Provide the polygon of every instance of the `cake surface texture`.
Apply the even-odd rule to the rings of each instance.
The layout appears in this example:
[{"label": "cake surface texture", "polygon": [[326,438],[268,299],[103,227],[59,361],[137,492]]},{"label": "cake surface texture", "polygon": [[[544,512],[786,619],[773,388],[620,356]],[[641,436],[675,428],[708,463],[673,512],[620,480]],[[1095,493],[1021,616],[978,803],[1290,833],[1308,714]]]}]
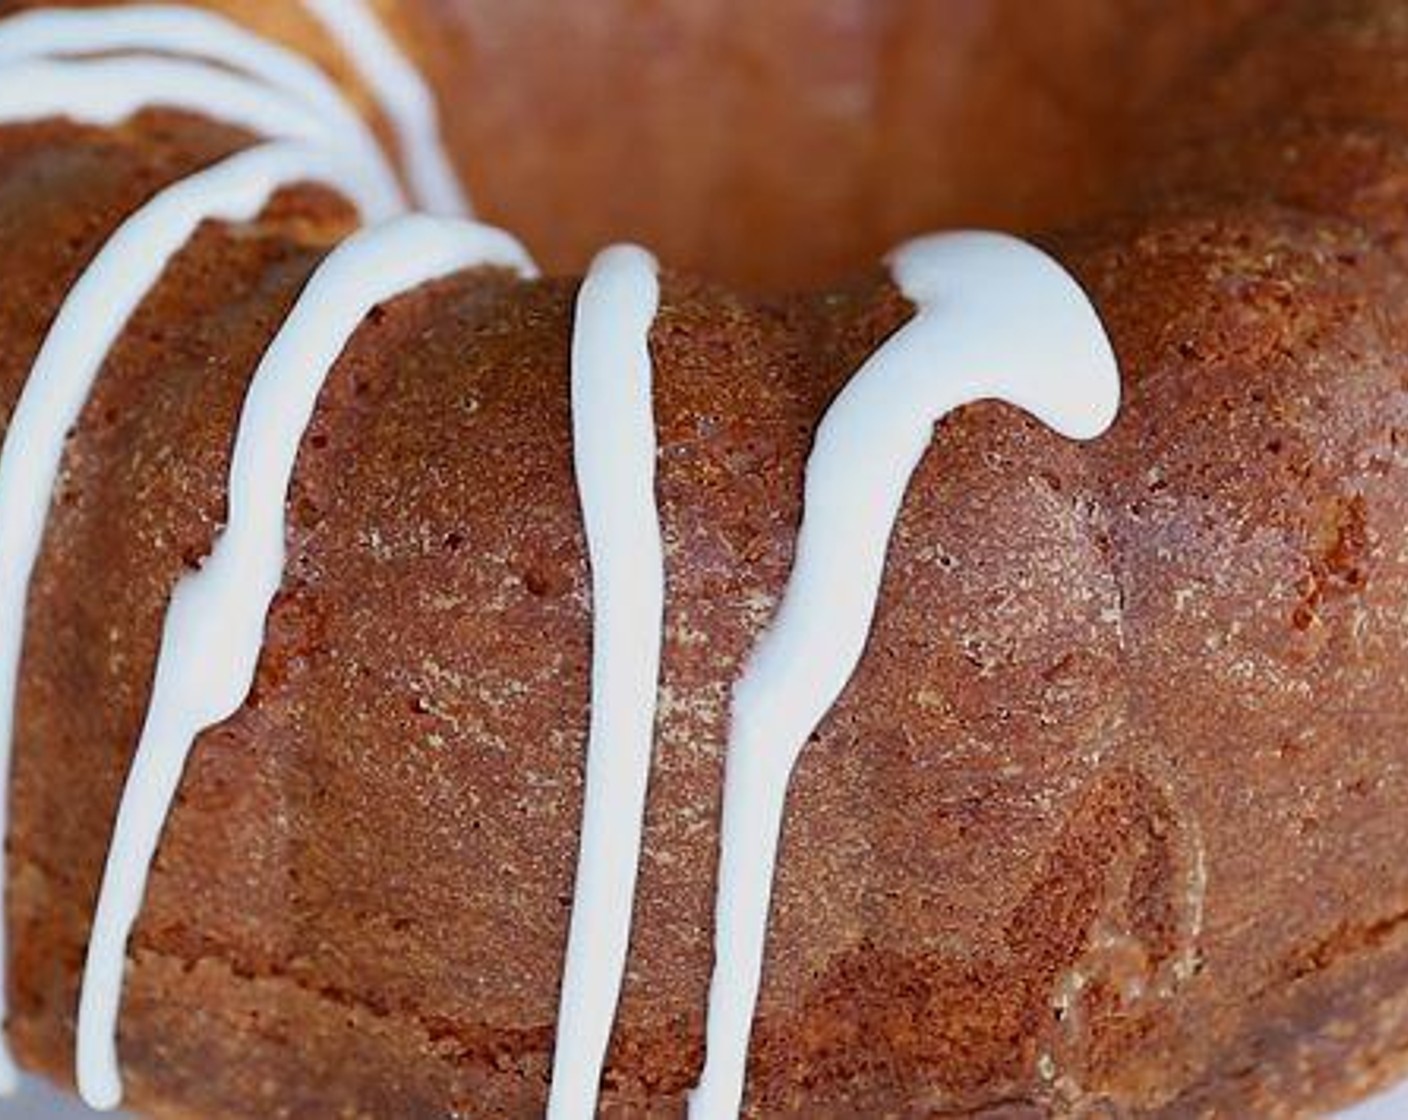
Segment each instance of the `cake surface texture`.
[{"label": "cake surface texture", "polygon": [[[610,1038],[585,1099],[557,1083],[556,1120],[574,1116],[681,1116],[719,1048],[720,976],[747,988],[743,955],[715,939],[730,897],[722,870],[765,867],[765,817],[729,835],[747,685],[815,573],[807,532],[884,557],[873,619],[857,604],[864,639],[799,741],[795,768],[768,771],[784,795],[775,873],[760,896],[766,939],[740,1106],[694,1093],[692,1117],[962,1117],[983,1119],[1318,1117],[1408,1073],[1408,10],[1400,0],[212,0],[198,11],[312,63],[349,114],[296,66],[270,65],[330,116],[260,126],[238,75],[220,112],[153,97],[111,118],[26,108],[31,89],[177,65],[168,49],[57,49],[32,59],[9,29],[51,7],[0,0],[0,524],[22,402],[58,320],[133,217],[201,174],[238,196],[242,216],[191,220],[96,366],[66,436],[26,584],[14,696],[5,886],[7,1041],[18,1063],[103,1102],[104,1039],[119,1058],[123,1107],[158,1118],[540,1117],[563,1067],[564,974],[583,981],[575,1016]],[[841,432],[846,405],[909,345],[1031,358],[1030,378],[1008,386],[1005,366],[933,411],[891,533],[830,503],[892,451],[861,425]],[[592,954],[575,956],[589,746],[608,714],[603,669],[636,666],[653,708],[628,707],[648,766],[638,858],[606,866],[602,914],[623,919],[620,977]],[[139,743],[179,776],[170,813],[126,818],[159,839],[150,869],[121,855],[119,806],[135,805]],[[927,303],[929,263],[957,261],[956,292],[979,289],[984,261],[1011,267],[979,351],[946,288]],[[606,610],[603,552],[616,510],[653,518]],[[360,59],[328,28],[329,13],[376,21],[389,53]],[[802,653],[841,648],[847,603],[824,596]],[[205,588],[217,619],[203,636],[177,636],[182,602]],[[248,633],[252,680],[208,713],[181,706],[238,679]],[[445,165],[418,141],[425,81],[437,107]],[[1044,370],[1092,378],[1069,398],[1034,400]],[[619,661],[604,659],[602,625],[639,616]],[[219,588],[272,573],[267,608]],[[857,453],[824,472],[828,433]],[[606,504],[593,525],[590,479],[601,468]],[[288,419],[288,393],[304,393],[307,426]],[[986,226],[1031,239],[927,231]],[[311,337],[327,332],[330,366],[316,364]]]}]

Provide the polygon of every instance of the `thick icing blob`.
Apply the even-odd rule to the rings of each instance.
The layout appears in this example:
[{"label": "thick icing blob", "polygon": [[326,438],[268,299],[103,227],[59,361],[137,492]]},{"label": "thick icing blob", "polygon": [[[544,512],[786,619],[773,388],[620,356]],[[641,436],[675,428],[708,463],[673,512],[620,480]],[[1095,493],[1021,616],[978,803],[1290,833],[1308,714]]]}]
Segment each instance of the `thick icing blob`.
[{"label": "thick icing blob", "polygon": [[77,1078],[80,1093],[93,1108],[116,1108],[123,1094],[116,1050],[116,1030],[127,940],[139,910],[151,863],[189,751],[197,735],[235,713],[243,703],[254,680],[267,613],[280,584],[284,567],[285,505],[298,450],[324,380],[362,319],[379,303],[428,282],[468,268],[491,265],[532,276],[533,265],[518,243],[501,231],[462,221],[412,214],[352,236],[329,255],[317,269],[256,369],[241,413],[229,475],[227,524],[202,566],[176,584],[167,610],[150,705],[121,801],[98,900],[80,997]]},{"label": "thick icing blob", "polygon": [[742,1104],[748,1043],[761,974],[769,904],[788,781],[808,737],[836,701],[861,657],[872,623],[891,533],[909,480],[931,440],[934,423],[957,407],[984,399],[1008,400],[1068,437],[1093,439],[1112,422],[1119,404],[1119,378],[1115,358],[1093,307],[1075,281],[1051,258],[1021,241],[998,234],[969,232],[933,236],[908,243],[889,258],[896,286],[916,305],[916,316],[866,362],[825,413],[806,470],[803,516],[792,571],[780,606],[735,686],[727,752],[715,938],[715,968],[710,990],[705,1069],[690,1102],[690,1117],[701,1120],[735,1116]]},{"label": "thick icing blob", "polygon": [[660,300],[655,258],[633,245],[606,248],[591,265],[578,296],[572,348],[572,414],[574,461],[592,572],[593,649],[590,720],[579,860],[561,994],[548,1114],[554,1120],[594,1117],[598,1087],[625,968],[653,742],[663,621],[664,579],[663,545],[655,496],[656,437],[652,401],[652,367],[647,338]]}]

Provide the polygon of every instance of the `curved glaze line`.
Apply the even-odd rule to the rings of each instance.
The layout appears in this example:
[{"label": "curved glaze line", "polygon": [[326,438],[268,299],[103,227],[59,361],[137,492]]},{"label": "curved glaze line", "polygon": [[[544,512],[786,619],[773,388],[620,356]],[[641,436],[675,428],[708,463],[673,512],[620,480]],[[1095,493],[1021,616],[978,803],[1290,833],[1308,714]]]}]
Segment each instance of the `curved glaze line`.
[{"label": "curved glaze line", "polygon": [[126,944],[141,904],[151,864],[191,746],[199,733],[236,713],[249,693],[262,647],[265,619],[283,576],[286,502],[299,446],[324,380],[363,318],[379,303],[454,272],[478,266],[498,266],[533,276],[533,265],[517,242],[500,231],[466,222],[411,215],[354,235],[331,253],[317,269],[260,362],[243,405],[229,474],[228,523],[202,567],[176,584],[167,611],[149,709],[121,800],[98,901],[79,1002],[77,1081],[82,1096],[93,1108],[110,1109],[120,1104],[122,1089],[115,1042]]},{"label": "curved glaze line", "polygon": [[574,461],[592,572],[593,652],[589,733],[579,859],[561,993],[548,1115],[552,1120],[589,1120],[594,1116],[598,1087],[626,964],[653,740],[664,606],[664,558],[655,492],[656,437],[652,403],[652,366],[647,339],[659,304],[658,266],[649,252],[631,245],[605,249],[592,263],[577,300],[572,349],[572,412]]},{"label": "curved glaze line", "polygon": [[[895,282],[916,307],[915,317],[863,365],[823,418],[807,468],[804,511],[792,573],[780,607],[735,687],[726,769],[706,1066],[689,1108],[696,1120],[738,1114],[788,782],[806,739],[839,697],[864,651],[876,606],[888,543],[909,480],[939,418],[965,403],[993,397],[1018,405],[1070,438],[1093,438],[1114,418],[1119,378],[1108,342],[1083,292],[1055,262],[1011,237],[970,233],[918,239],[891,256]],[[68,430],[122,326],[203,218],[251,218],[281,184],[308,178],[342,187],[371,218],[397,210],[403,201],[394,175],[361,118],[313,64],[218,17],[189,9],[143,6],[114,11],[24,14],[0,26],[0,123],[66,114],[91,124],[113,123],[148,105],[190,110],[266,135],[306,141],[257,147],[166,189],[119,228],[65,300],[18,405],[0,455],[0,832],[26,592]],[[230,468],[228,524],[202,569],[177,583],[168,606],[149,709],[116,818],[83,978],[78,1025],[79,1090],[94,1107],[114,1108],[123,1092],[115,1044],[126,946],[188,753],[200,732],[238,711],[255,677],[267,614],[284,572],[284,509],[300,442],[325,378],[372,305],[458,269],[489,263],[531,274],[532,266],[515,240],[486,227],[413,216],[352,238],[322,262],[259,364],[244,403]],[[579,295],[573,342],[573,454],[592,567],[594,618],[591,721],[577,882],[564,970],[549,1114],[556,1120],[592,1116],[627,957],[657,700],[664,593],[648,336],[660,300],[656,264],[642,249],[615,246],[597,257]],[[430,91],[362,0],[303,0],[337,39],[388,115],[418,197],[443,213],[468,209],[441,142]],[[15,1078],[8,1055],[0,1051],[0,1089]],[[57,60],[44,56],[127,53],[127,57]]]},{"label": "curved glaze line", "polygon": [[471,216],[472,208],[443,145],[436,103],[421,73],[407,58],[363,0],[302,0],[304,7],[318,19],[339,44],[367,83],[395,132],[408,176],[419,203],[429,212],[445,216]]},{"label": "curved glaze line", "polygon": [[310,109],[254,80],[196,60],[152,56],[82,59],[28,59],[6,64],[0,86],[0,113],[6,121],[39,120],[62,113],[78,115],[85,124],[114,125],[145,108],[160,107],[195,112],[263,134],[308,139],[325,139],[327,129]]},{"label": "curved glaze line", "polygon": [[[22,627],[23,587],[38,547],[66,432],[76,423],[101,364],[130,317],[169,263],[204,220],[242,221],[254,218],[277,189],[302,181],[321,182],[347,192],[366,216],[376,219],[388,216],[376,210],[379,200],[359,193],[359,185],[334,158],[297,142],[279,142],[241,152],[158,193],[114,233],[70,290],[35,360],[9,424],[0,458],[0,585],[7,589],[0,599],[0,633],[7,641]],[[6,728],[13,692],[13,658],[0,658],[0,728]],[[0,752],[8,744],[9,734],[0,734]]]},{"label": "curved glaze line", "polygon": [[[0,835],[5,835],[11,750],[28,586],[39,551],[68,431],[76,424],[104,360],[130,318],[170,262],[204,220],[243,221],[255,217],[279,188],[301,181],[316,181],[344,190],[372,217],[377,199],[359,196],[358,184],[335,159],[296,142],[280,142],[239,153],[160,192],[118,228],[72,287],[47,333],[11,417],[0,452]],[[0,891],[0,1019],[4,1010],[6,957],[3,895]],[[0,1041],[0,1080],[9,1055]]]},{"label": "curved glaze line", "polygon": [[[193,112],[272,138],[304,140],[335,151],[349,148],[311,108],[252,79],[200,61],[151,56],[69,60],[30,59],[6,65],[0,75],[0,123],[34,121],[62,115],[91,125],[113,125],[142,110],[157,107]],[[396,212],[404,206],[399,186],[381,158],[349,160],[348,167],[363,181],[358,194],[377,197],[377,212]]]},{"label": "curved glaze line", "polygon": [[1094,439],[1112,422],[1119,404],[1119,375],[1113,352],[1093,307],[1076,282],[1051,258],[1015,238],[985,233],[957,233],[921,239],[903,246],[889,259],[896,284],[915,306],[915,316],[864,364],[823,417],[807,466],[803,515],[792,571],[780,606],[735,687],[727,751],[715,938],[715,967],[710,987],[705,1068],[688,1110],[693,1120],[732,1118],[741,1110],[749,1037],[760,982],[770,900],[788,781],[808,737],[836,701],[862,655],[873,620],[889,539],[910,478],[931,440],[934,423],[957,407],[984,399],[1007,400],[1069,438]]},{"label": "curved glaze line", "polygon": [[121,7],[80,10],[40,10],[21,13],[0,22],[0,66],[7,67],[26,60],[58,56],[134,53],[141,55],[184,55],[215,62],[254,78],[269,88],[286,94],[310,108],[325,125],[329,142],[348,147],[356,158],[383,165],[383,176],[395,180],[370,129],[331,79],[304,56],[265,39],[212,12],[167,5],[134,5]]}]

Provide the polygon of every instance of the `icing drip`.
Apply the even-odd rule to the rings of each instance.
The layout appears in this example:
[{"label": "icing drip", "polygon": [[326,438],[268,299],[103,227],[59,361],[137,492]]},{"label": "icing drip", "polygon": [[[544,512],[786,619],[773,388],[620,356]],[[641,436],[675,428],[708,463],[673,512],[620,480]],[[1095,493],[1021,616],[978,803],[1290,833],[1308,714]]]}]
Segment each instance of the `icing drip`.
[{"label": "icing drip", "polygon": [[380,302],[467,267],[498,266],[531,276],[534,268],[519,244],[503,232],[466,222],[412,214],[352,236],[318,267],[256,369],[240,416],[229,475],[228,522],[203,566],[177,583],[167,609],[150,705],[121,801],[99,895],[79,1002],[77,1082],[83,1098],[96,1109],[118,1106],[123,1094],[115,1044],[126,944],[141,903],[151,862],[195,736],[237,712],[250,692],[261,648],[266,615],[280,584],[284,567],[285,505],[302,434],[310,420],[324,380],[362,319]]},{"label": "icing drip", "polygon": [[[0,836],[6,817],[5,779],[8,774],[28,586],[39,551],[68,431],[76,424],[109,349],[172,258],[204,220],[244,221],[257,215],[279,188],[300,181],[321,181],[358,197],[357,185],[334,160],[296,143],[286,142],[250,149],[166,189],[119,227],[71,289],[46,336],[11,417],[0,455]],[[5,974],[4,923],[0,919],[0,978]],[[364,212],[375,214],[376,199],[360,199]],[[4,986],[0,983],[0,1012],[4,1007]]]},{"label": "icing drip", "polygon": [[[280,97],[281,104],[292,101],[313,112],[320,136],[330,145],[345,147],[359,160],[377,168],[388,182],[395,178],[369,128],[331,79],[301,55],[258,37],[219,15],[201,10],[164,5],[135,5],[85,10],[40,10],[22,13],[0,23],[0,67],[9,68],[23,61],[61,56],[138,55],[146,65],[158,57],[177,55],[219,64],[208,71],[218,80],[230,70],[238,71]],[[53,102],[44,102],[45,90],[30,91],[47,111],[53,112]],[[214,114],[208,105],[186,106]]]},{"label": "icing drip", "polygon": [[470,216],[473,211],[442,143],[436,103],[420,71],[407,59],[364,0],[302,0],[305,7],[326,27],[361,73],[395,131],[409,179],[422,206],[432,213],[450,216]]},{"label": "icing drip", "polygon": [[[806,740],[844,690],[868,641],[890,537],[910,478],[944,414],[981,398],[1012,402],[1069,438],[1094,438],[1114,419],[1119,372],[1095,313],[1076,283],[1050,258],[1011,237],[971,232],[922,238],[891,255],[894,280],[917,314],[864,364],[824,416],[808,463],[795,562],[780,606],[735,686],[726,767],[706,1064],[689,1109],[696,1120],[737,1115],[765,948],[768,912],[789,778]],[[125,323],[203,219],[249,220],[281,186],[309,179],[342,189],[370,220],[397,213],[404,205],[394,170],[336,85],[307,60],[212,14],[188,8],[139,5],[118,9],[27,13],[0,24],[0,124],[65,114],[89,124],[113,124],[150,105],[190,110],[274,139],[166,188],[119,227],[68,295],[45,340],[0,449],[0,837],[27,590],[68,432]],[[512,237],[471,223],[415,215],[353,236],[317,269],[256,369],[242,410],[229,473],[228,523],[203,566],[177,583],[168,607],[149,708],[118,811],[83,976],[78,1025],[78,1084],[89,1104],[114,1108],[123,1094],[115,1044],[126,946],[186,759],[198,734],[238,711],[254,680],[267,616],[284,571],[284,511],[300,442],[328,373],[373,305],[463,268],[492,264],[532,276],[532,264]],[[656,713],[664,602],[663,548],[654,492],[656,445],[648,337],[660,301],[656,262],[643,249],[618,245],[597,256],[579,293],[572,354],[573,454],[592,570],[593,636],[591,715],[577,880],[563,975],[549,1115],[556,1120],[592,1116],[627,959]],[[362,73],[392,126],[416,197],[443,214],[469,209],[441,143],[429,89],[362,0],[304,0]],[[13,1085],[15,1068],[0,1046],[0,1089]]]},{"label": "icing drip", "polygon": [[[379,221],[405,209],[398,178],[364,121],[329,78],[303,56],[252,34],[225,18],[197,9],[155,4],[117,8],[23,12],[0,23],[0,124],[64,116],[91,125],[112,125],[147,107],[161,107],[198,113],[280,141],[238,154],[163,190],[120,226],[73,287],[51,327],[12,415],[0,454],[0,837],[6,834],[9,768],[28,583],[38,554],[67,430],[76,422],[109,349],[166,266],[204,220],[242,221],[255,217],[279,188],[301,181],[320,182],[342,191],[368,220]],[[420,79],[397,74],[395,50],[368,13],[356,5],[359,35],[379,39],[379,48],[354,52],[353,63],[377,68],[372,85],[403,107],[390,115],[414,161],[411,180],[426,187],[428,201],[444,205],[457,188],[435,132],[435,118],[404,89]],[[14,1091],[18,1075],[7,1047],[0,1038],[0,1094]],[[0,1015],[5,997],[4,898],[0,891]],[[491,258],[508,251],[495,235],[476,243]]]},{"label": "icing drip", "polygon": [[648,335],[660,301],[656,262],[644,249],[617,245],[597,255],[584,281],[577,302],[572,354],[572,412],[575,469],[592,569],[593,653],[589,739],[579,860],[560,1002],[548,1115],[555,1120],[594,1117],[597,1092],[625,968],[652,748],[663,619],[664,577],[662,542],[654,492],[656,448]]},{"label": "icing drip", "polygon": [[[250,149],[166,189],[119,227],[71,289],[47,334],[12,415],[0,454],[0,757],[9,751],[28,583],[39,550],[51,497],[58,475],[66,434],[77,422],[104,359],[132,315],[173,258],[204,220],[244,221],[257,216],[278,188],[301,181],[319,181],[357,195],[356,186],[336,163],[316,151],[291,142]],[[375,200],[361,198],[363,211],[374,213]]]},{"label": "icing drip", "polygon": [[909,480],[931,440],[933,424],[957,407],[984,399],[1007,400],[1071,439],[1094,439],[1112,422],[1118,406],[1119,380],[1115,358],[1097,316],[1082,290],[1055,261],[1019,240],[990,233],[959,233],[918,239],[890,257],[895,283],[916,307],[916,315],[862,366],[823,417],[806,470],[804,510],[793,567],[780,606],[735,686],[727,751],[715,938],[715,967],[709,995],[706,1063],[688,1110],[694,1120],[736,1117],[742,1103],[749,1036],[760,982],[770,897],[789,777],[809,736],[839,697],[861,656],[872,624],[888,543]]},{"label": "icing drip", "polygon": [[[368,218],[380,219],[400,208],[399,188],[381,159],[352,161],[333,149],[325,153],[312,146],[327,135],[319,120],[294,103],[237,74],[174,59],[57,61],[26,57],[42,43],[44,26],[20,20],[0,25],[0,64],[8,59],[0,89],[0,122],[38,119],[60,113],[87,124],[112,124],[147,104],[163,104],[204,113],[271,135],[296,138],[242,153],[165,190],[119,228],[71,290],[43,344],[8,426],[0,459],[0,836],[8,818],[8,779],[27,588],[41,541],[66,432],[76,421],[109,348],[165,266],[205,218],[239,220],[254,216],[277,188],[305,178],[342,189]],[[0,1092],[11,1092],[17,1080],[7,1048],[0,1040]],[[0,1014],[5,1007],[4,901],[0,891]]]},{"label": "icing drip", "polygon": [[196,61],[152,56],[73,60],[27,59],[4,66],[0,88],[0,123],[34,121],[61,115],[92,125],[114,125],[145,108],[156,107],[188,111],[217,119],[267,137],[303,140],[329,150],[348,152],[347,168],[360,182],[358,193],[376,199],[375,212],[386,213],[401,209],[402,197],[394,176],[380,157],[368,161],[363,152],[354,154],[346,142],[333,139],[328,127],[312,110],[293,99],[250,78]]}]

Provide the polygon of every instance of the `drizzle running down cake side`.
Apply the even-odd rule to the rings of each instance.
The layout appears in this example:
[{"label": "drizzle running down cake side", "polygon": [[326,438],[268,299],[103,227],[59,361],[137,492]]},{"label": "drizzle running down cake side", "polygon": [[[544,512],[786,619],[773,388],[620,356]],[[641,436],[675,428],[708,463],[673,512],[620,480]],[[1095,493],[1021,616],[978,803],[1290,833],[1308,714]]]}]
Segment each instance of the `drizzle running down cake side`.
[{"label": "drizzle running down cake side", "polygon": [[[1034,30],[1005,4],[738,17],[733,40],[723,3],[630,16],[606,2],[561,17],[462,1],[0,9],[0,634],[7,773],[7,1043],[19,1065],[77,1085],[92,1104],[167,1117],[616,1115],[1286,1116],[1323,1113],[1408,1069],[1408,871],[1396,857],[1408,802],[1408,451],[1408,28],[1391,2],[1231,6],[1137,21],[1127,7],[1090,5],[1049,46],[1049,76],[1023,69]],[[859,128],[853,101],[831,101],[835,132],[810,131],[837,87],[875,94],[866,159],[841,144],[836,169],[763,168],[742,140],[711,182],[691,180],[670,125],[692,120],[684,77],[714,51],[738,120],[788,154]],[[641,143],[636,177],[554,101],[520,109],[558,49],[524,50],[524,81],[476,114],[474,98],[533,27],[582,42],[562,89],[655,47],[660,71],[581,104]],[[994,104],[992,168],[912,132],[885,83],[953,115]],[[1025,196],[1012,190],[1022,98],[1059,110],[1065,145]],[[791,74],[796,111],[767,111],[783,63],[756,38],[791,21],[830,55]],[[956,65],[940,13],[972,43],[1009,44],[981,74]],[[550,140],[563,151],[563,180],[514,194]],[[1132,45],[1101,78],[1072,76],[1124,36]],[[768,222],[773,193],[795,183],[799,212]],[[952,182],[886,189],[916,168],[943,169]],[[647,231],[676,220],[662,244],[587,244]],[[538,135],[484,149],[507,119]],[[976,219],[1030,236],[956,230]],[[776,295],[778,278],[826,287]]]}]

